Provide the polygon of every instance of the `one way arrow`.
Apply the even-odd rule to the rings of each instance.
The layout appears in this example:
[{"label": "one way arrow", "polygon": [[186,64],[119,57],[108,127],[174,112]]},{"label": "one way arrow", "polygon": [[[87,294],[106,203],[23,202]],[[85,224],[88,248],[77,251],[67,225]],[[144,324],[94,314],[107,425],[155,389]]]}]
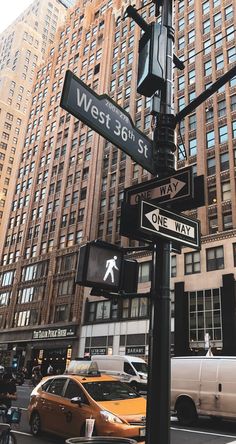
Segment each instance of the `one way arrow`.
[{"label": "one way arrow", "polygon": [[160,214],[160,209],[156,209],[144,215],[154,227],[155,228],[157,232],[162,228],[169,230],[173,232],[183,234],[183,235],[193,239],[195,238],[195,231],[193,227],[187,224],[181,222],[177,220],[173,219],[170,218]]},{"label": "one way arrow", "polygon": [[186,185],[186,183],[177,179],[171,177],[170,179],[170,183],[168,183],[157,188],[157,197],[159,197],[165,195],[170,195],[171,199],[172,198],[177,194],[179,193],[182,188]]},{"label": "one way arrow", "polygon": [[133,205],[137,204],[140,199],[145,195],[145,197],[151,200],[162,197],[169,196],[173,198],[180,192],[182,188],[186,186],[186,182],[184,182],[180,180],[173,177],[171,177],[169,181],[170,182],[163,183],[162,185],[156,186],[143,192],[141,191],[131,195],[130,200],[130,204]]}]

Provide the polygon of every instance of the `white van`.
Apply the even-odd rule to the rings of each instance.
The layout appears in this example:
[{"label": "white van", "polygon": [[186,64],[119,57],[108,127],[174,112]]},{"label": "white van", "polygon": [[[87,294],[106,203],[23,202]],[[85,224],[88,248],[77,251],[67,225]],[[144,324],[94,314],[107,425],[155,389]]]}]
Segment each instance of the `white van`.
[{"label": "white van", "polygon": [[215,356],[209,357],[205,356],[203,357],[175,357],[171,359],[171,408],[172,412],[176,412],[179,422],[183,425],[191,425],[196,421],[199,415],[206,415],[215,418],[225,418],[236,419],[236,357],[231,357]]},{"label": "white van", "polygon": [[142,391],[147,391],[147,380],[148,370],[147,363],[143,359],[134,356],[124,355],[92,355],[91,360],[97,362],[98,368],[101,373],[105,373],[119,378],[123,382],[130,384],[134,389]]}]

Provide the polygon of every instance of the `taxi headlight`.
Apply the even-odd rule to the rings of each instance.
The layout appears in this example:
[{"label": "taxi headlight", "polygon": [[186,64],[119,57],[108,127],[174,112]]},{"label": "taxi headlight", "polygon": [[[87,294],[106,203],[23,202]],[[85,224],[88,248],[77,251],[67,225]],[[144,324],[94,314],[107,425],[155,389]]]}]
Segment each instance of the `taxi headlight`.
[{"label": "taxi headlight", "polygon": [[118,417],[119,416],[114,415],[110,412],[105,410],[100,411],[101,415],[105,421],[113,423],[118,423],[120,424],[124,422]]}]

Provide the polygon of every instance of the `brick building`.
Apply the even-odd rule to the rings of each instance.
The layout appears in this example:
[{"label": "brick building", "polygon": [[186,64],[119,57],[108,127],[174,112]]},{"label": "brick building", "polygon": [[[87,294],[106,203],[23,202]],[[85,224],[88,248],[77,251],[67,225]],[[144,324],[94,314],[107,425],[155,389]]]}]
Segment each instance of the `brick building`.
[{"label": "brick building", "polygon": [[[65,73],[68,68],[99,94],[107,93],[130,114],[136,126],[152,139],[150,100],[136,93],[137,64],[140,30],[131,19],[123,19],[128,2],[118,0],[79,2],[69,11],[65,25],[56,36],[47,58],[38,70],[33,85],[33,93],[26,134],[20,160],[2,254],[0,272],[0,341],[3,357],[16,355],[30,367],[35,359],[40,360],[45,368],[49,360],[57,367],[64,368],[68,358],[86,353],[133,353],[147,356],[148,344],[148,297],[119,300],[115,303],[90,296],[90,291],[74,285],[77,256],[81,244],[99,237],[110,243],[135,246],[139,244],[119,236],[120,210],[124,187],[150,179],[151,175],[109,142],[60,108],[60,99]],[[201,220],[202,240],[201,253],[184,249],[181,255],[172,257],[172,298],[175,303],[175,350],[178,354],[204,351],[206,332],[210,335],[213,348],[234,353],[235,341],[235,216],[235,159],[236,117],[235,113],[236,81],[233,80],[181,123],[178,135],[178,168],[192,164],[194,174],[205,176],[206,205],[189,213]],[[232,1],[221,2],[211,0],[198,2],[184,0],[177,2],[175,11],[176,55],[186,60],[184,71],[175,70],[175,97],[176,111],[185,105],[220,76],[235,63],[235,36],[236,8]],[[139,290],[143,292],[149,290],[151,257],[140,254]],[[142,16],[148,21],[155,20],[155,5],[143,2]],[[183,145],[188,153],[185,160]],[[171,329],[174,333],[174,316]],[[135,6],[141,7],[139,0]]]}]

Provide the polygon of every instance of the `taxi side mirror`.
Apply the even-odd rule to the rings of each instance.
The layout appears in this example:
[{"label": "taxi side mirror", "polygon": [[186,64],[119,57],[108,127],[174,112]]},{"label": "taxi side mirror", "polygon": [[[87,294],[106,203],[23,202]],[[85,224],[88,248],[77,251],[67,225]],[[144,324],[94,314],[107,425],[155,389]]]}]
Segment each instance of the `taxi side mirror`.
[{"label": "taxi side mirror", "polygon": [[74,404],[78,404],[81,408],[81,406],[83,402],[82,398],[80,397],[82,396],[76,396],[78,397],[74,397],[71,399],[71,403]]}]

